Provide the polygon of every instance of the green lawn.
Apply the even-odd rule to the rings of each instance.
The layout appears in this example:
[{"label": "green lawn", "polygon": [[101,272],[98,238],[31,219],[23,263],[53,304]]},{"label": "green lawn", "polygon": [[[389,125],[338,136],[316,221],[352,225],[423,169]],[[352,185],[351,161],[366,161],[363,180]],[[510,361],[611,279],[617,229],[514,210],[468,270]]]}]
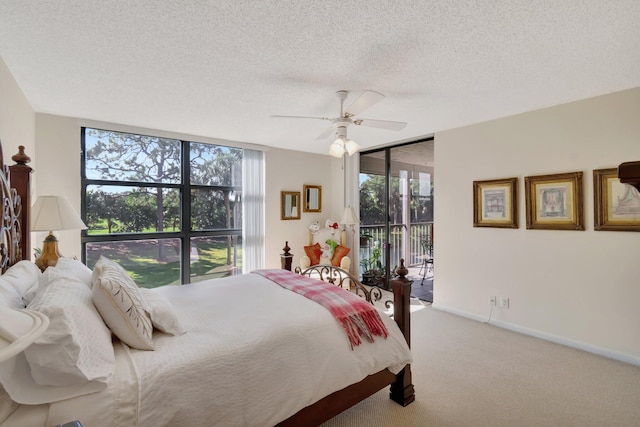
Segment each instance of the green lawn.
[{"label": "green lawn", "polygon": [[[181,283],[179,253],[175,246],[167,243],[164,244],[164,255],[160,261],[158,241],[149,241],[106,242],[90,248],[87,255],[87,264],[92,268],[101,254],[117,262],[130,273],[129,274],[140,287],[152,288],[167,285],[176,285]],[[226,239],[215,240],[200,240],[197,244],[199,259],[190,263],[192,281],[197,281],[206,278],[222,277],[229,274],[227,263],[227,248]],[[241,247],[235,248],[239,261],[241,258]],[[236,264],[241,268],[241,261]]]}]

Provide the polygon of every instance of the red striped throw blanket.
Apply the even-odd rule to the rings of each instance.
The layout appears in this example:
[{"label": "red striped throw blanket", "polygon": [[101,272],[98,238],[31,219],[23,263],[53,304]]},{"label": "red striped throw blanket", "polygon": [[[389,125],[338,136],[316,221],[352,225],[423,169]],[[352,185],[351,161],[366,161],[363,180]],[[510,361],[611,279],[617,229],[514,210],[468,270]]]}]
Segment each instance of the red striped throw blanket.
[{"label": "red striped throw blanket", "polygon": [[374,336],[380,336],[386,339],[388,332],[377,310],[370,304],[358,296],[335,285],[285,270],[273,269],[253,270],[253,273],[261,275],[286,289],[293,291],[325,307],[343,327],[348,337],[352,349],[362,343],[361,336],[370,342],[374,342]]}]

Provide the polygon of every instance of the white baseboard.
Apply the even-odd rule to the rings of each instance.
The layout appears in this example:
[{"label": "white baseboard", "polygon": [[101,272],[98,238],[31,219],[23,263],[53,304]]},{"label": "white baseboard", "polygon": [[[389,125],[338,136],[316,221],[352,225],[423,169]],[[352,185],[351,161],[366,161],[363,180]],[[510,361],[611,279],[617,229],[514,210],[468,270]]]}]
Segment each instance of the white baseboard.
[{"label": "white baseboard", "polygon": [[[640,366],[640,357],[618,352],[605,348],[569,339],[565,337],[558,336],[541,331],[506,322],[491,320],[489,324],[516,332],[542,339],[559,344],[578,349],[634,365]],[[485,323],[488,321],[487,317],[477,315],[441,305],[434,302],[432,305],[433,308],[463,317]]]}]

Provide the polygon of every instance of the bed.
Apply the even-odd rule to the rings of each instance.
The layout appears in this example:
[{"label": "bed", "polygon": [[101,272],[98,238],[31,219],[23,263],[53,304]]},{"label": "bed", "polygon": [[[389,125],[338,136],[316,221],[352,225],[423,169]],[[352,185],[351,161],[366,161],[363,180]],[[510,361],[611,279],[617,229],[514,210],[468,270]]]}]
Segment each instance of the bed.
[{"label": "bed", "polygon": [[[138,307],[149,316],[150,325],[139,316],[122,324],[122,311],[104,312],[115,299],[99,296],[121,271],[108,260],[100,261],[92,271],[78,261],[64,258],[41,274],[29,261],[28,229],[21,224],[28,224],[29,173],[28,160],[22,149],[9,169],[13,184],[3,175],[3,203],[9,224],[3,226],[3,274],[0,278],[0,289],[14,289],[22,303],[49,316],[51,323],[46,333],[31,346],[9,362],[0,362],[0,379],[6,391],[0,394],[0,425],[4,427],[31,425],[51,426],[78,420],[85,426],[154,426],[175,425],[204,426],[316,426],[383,388],[390,387],[390,398],[404,406],[415,400],[410,368],[409,282],[402,277],[394,285],[394,318],[368,304],[367,315],[380,320],[371,336],[352,337],[330,310],[300,292],[302,281],[331,292],[332,298],[350,300],[354,294],[303,275],[281,270],[266,270],[182,286],[169,286],[130,293],[123,284],[117,295],[128,295],[123,307]],[[328,276],[347,275],[349,286],[361,286],[354,277],[328,265],[324,271]],[[71,340],[78,354],[65,353]],[[17,304],[15,295],[2,301]]]}]

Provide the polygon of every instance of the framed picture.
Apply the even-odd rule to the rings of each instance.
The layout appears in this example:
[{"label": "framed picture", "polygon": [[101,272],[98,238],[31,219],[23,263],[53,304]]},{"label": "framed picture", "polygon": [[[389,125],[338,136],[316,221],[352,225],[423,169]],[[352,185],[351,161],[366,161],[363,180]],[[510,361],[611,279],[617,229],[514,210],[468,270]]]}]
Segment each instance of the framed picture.
[{"label": "framed picture", "polygon": [[478,181],[473,181],[474,201],[474,227],[489,227],[512,228],[518,228],[517,201],[517,178],[501,179]]},{"label": "framed picture", "polygon": [[307,185],[306,183],[303,187],[303,212],[321,212],[322,208],[322,187],[318,185]]},{"label": "framed picture", "polygon": [[300,192],[281,191],[281,220],[295,220],[300,219]]},{"label": "framed picture", "polygon": [[618,172],[617,168],[610,168],[608,169],[598,169],[593,171],[594,187],[594,226],[595,230],[621,231],[640,231],[640,194],[637,189],[630,185],[621,183],[618,178]]},{"label": "framed picture", "polygon": [[526,229],[532,229],[584,230],[583,191],[582,172],[568,173],[525,177]]}]

